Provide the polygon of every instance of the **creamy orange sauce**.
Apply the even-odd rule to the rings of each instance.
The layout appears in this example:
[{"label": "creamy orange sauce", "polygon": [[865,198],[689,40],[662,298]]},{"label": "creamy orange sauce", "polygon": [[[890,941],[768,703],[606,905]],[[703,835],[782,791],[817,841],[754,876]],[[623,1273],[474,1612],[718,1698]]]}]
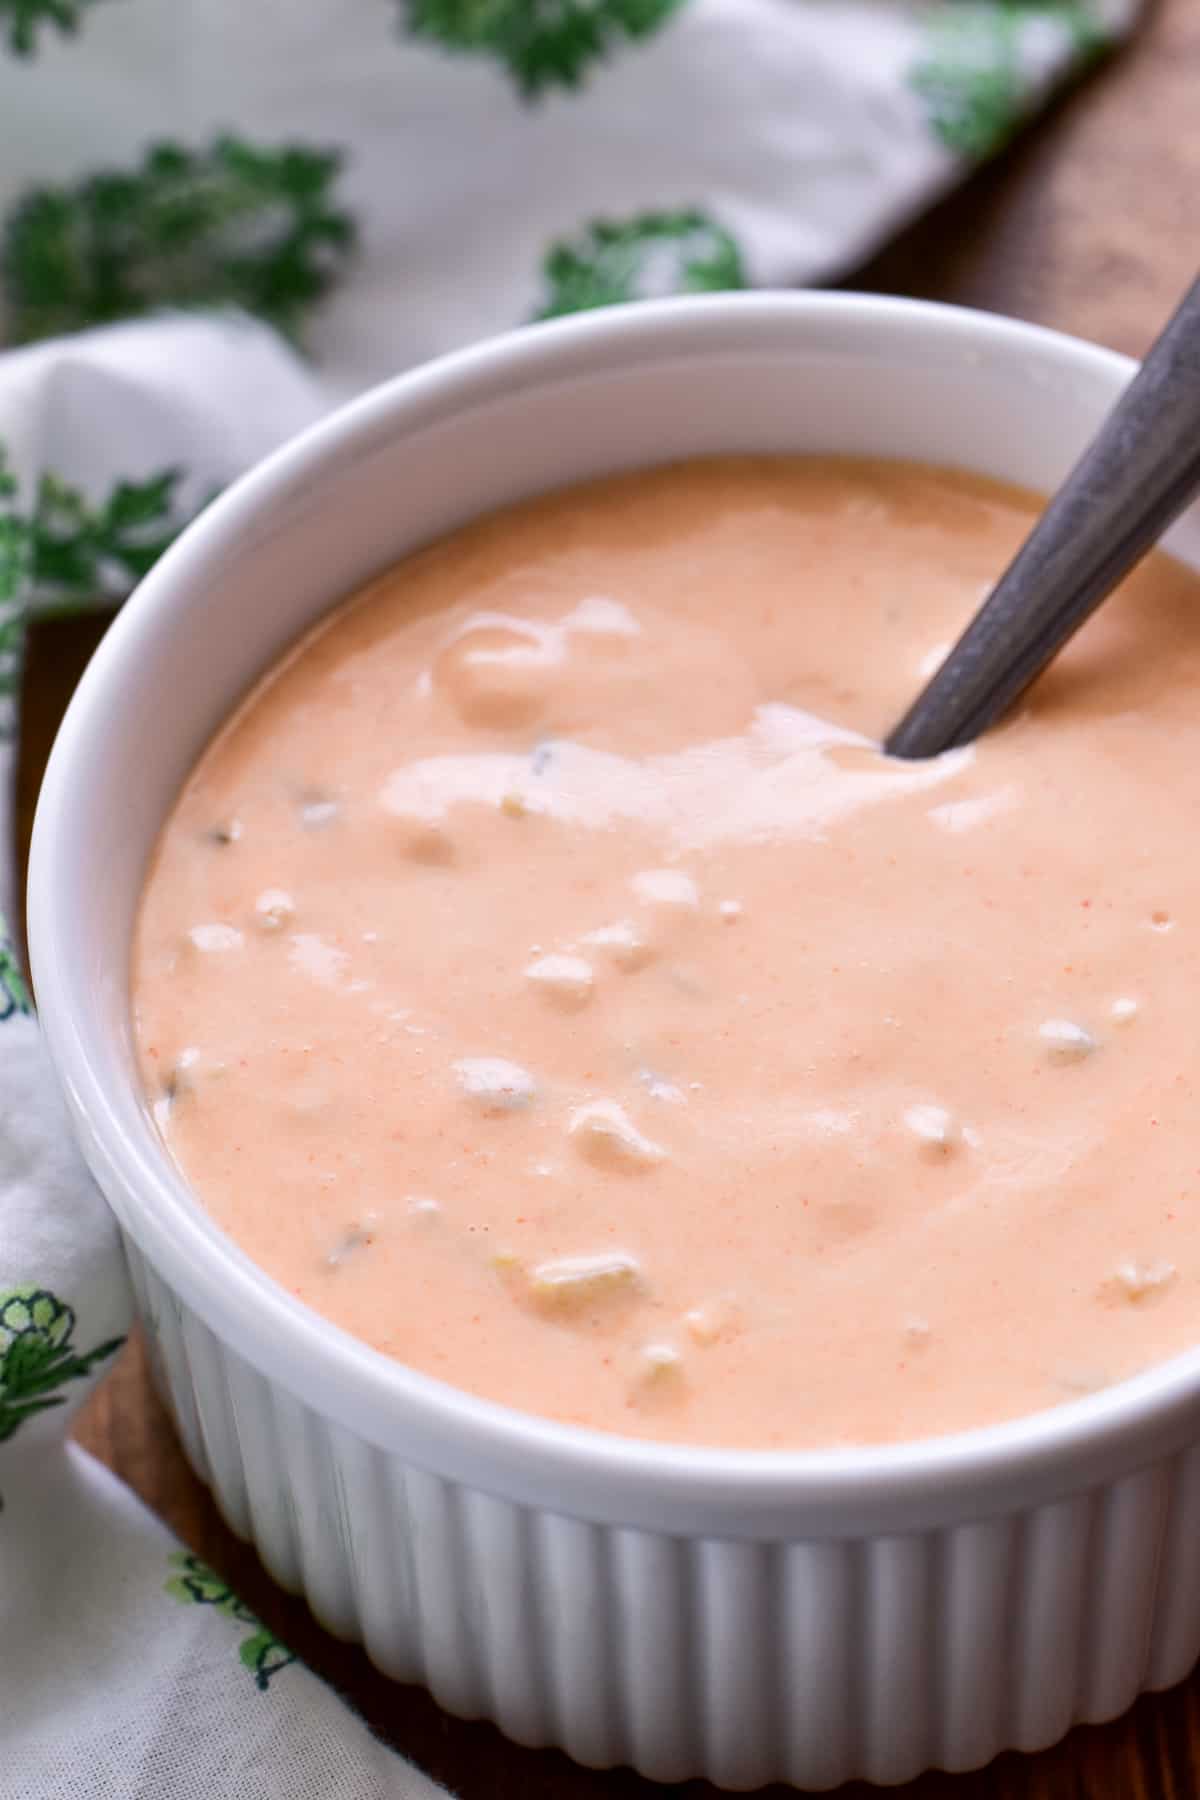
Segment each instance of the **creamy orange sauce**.
[{"label": "creamy orange sauce", "polygon": [[1061,1402],[1184,1348],[1200,1335],[1200,1132],[1194,1088],[1200,965],[1200,580],[1159,555],[1098,615],[1015,718],[974,747],[919,766],[888,761],[875,748],[1029,528],[1031,498],[974,478],[898,464],[731,458],[625,477],[549,497],[482,521],[400,565],[332,617],[261,684],[202,758],[167,824],[147,886],[134,957],[134,1009],[147,1092],[169,1146],[213,1217],[282,1285],[380,1350],[475,1392],[556,1418],[642,1436],[759,1447],[884,1441],[980,1424]]}]

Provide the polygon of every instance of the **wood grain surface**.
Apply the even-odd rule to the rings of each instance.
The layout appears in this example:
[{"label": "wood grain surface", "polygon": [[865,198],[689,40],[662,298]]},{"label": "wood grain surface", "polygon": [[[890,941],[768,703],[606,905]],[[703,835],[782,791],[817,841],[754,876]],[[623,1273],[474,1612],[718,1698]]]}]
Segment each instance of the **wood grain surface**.
[{"label": "wood grain surface", "polygon": [[[1090,77],[1006,154],[906,232],[847,285],[978,305],[1070,330],[1133,353],[1141,352],[1196,269],[1200,186],[1200,0],[1158,0],[1134,46]],[[222,1571],[271,1626],[360,1709],[377,1733],[469,1800],[652,1800],[658,1789],[627,1772],[592,1773],[577,1769],[558,1753],[518,1750],[491,1727],[449,1720],[422,1691],[394,1685],[374,1672],[360,1651],[335,1642],[316,1626],[302,1603],[276,1590],[249,1549],[227,1532],[204,1488],[191,1476],[149,1383],[139,1345],[134,1341],[92,1401],[78,1429],[81,1440],[125,1479],[187,1543]],[[1007,1756],[969,1777],[928,1776],[903,1791],[904,1800],[1192,1800],[1200,1796],[1200,1678],[1199,1674],[1170,1694],[1144,1697],[1126,1718],[1103,1728],[1078,1728],[1056,1749],[1033,1757]],[[27,664],[18,817],[22,858],[42,768],[58,718],[102,626],[77,621],[38,629]],[[694,1800],[716,1792],[697,1782],[677,1791]],[[863,1800],[871,1789],[842,1790]]]}]

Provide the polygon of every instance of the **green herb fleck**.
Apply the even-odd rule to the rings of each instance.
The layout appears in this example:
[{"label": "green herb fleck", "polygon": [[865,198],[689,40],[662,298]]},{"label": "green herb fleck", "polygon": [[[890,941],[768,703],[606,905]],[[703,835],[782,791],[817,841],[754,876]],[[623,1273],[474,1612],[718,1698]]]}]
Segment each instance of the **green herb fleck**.
[{"label": "green herb fleck", "polygon": [[910,85],[926,106],[930,127],[949,150],[975,161],[1000,149],[1012,136],[1030,103],[1032,83],[1022,62],[1022,38],[1030,24],[1049,23],[1062,29],[1066,54],[1082,67],[1108,47],[1109,35],[1090,0],[941,0],[931,15],[926,48],[910,74]]},{"label": "green herb fleck", "polygon": [[0,30],[6,30],[10,48],[18,55],[31,56],[37,48],[37,33],[40,27],[53,27],[66,36],[78,32],[83,10],[88,5],[94,4],[94,0],[0,0]]},{"label": "green herb fleck", "polygon": [[624,221],[594,220],[578,238],[553,245],[544,259],[543,272],[547,298],[537,317],[545,319],[586,309],[673,294],[700,293],[743,288],[747,283],[739,248],[730,234],[699,210],[689,209],[672,212],[645,213]]},{"label": "green herb fleck", "polygon": [[158,143],[132,172],[100,171],[74,187],[41,187],[28,192],[7,221],[0,246],[0,277],[10,332],[16,341],[27,341],[173,307],[239,306],[295,337],[310,310],[324,297],[347,261],[355,236],[351,216],[334,204],[332,190],[342,162],[338,152],[295,145],[261,149],[233,136],[224,136],[198,152],[173,143]]},{"label": "green herb fleck", "polygon": [[604,59],[622,40],[635,41],[653,34],[682,0],[402,0],[409,30],[413,35],[434,40],[452,52],[487,55],[505,66],[525,99],[533,100],[549,88],[577,88],[591,65]]}]

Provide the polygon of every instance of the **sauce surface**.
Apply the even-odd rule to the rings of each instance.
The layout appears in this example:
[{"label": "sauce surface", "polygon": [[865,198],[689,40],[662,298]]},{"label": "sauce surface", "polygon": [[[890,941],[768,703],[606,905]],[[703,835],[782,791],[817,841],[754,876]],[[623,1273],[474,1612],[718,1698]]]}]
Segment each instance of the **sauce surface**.
[{"label": "sauce surface", "polygon": [[1185,1348],[1200,1336],[1200,1140],[1194,1088],[1200,965],[1200,579],[1156,555],[1096,617],[1014,717],[975,746],[922,765],[890,762],[876,748],[1030,526],[1032,498],[976,478],[903,464],[741,457],[694,463],[579,487],[485,519],[401,564],[332,616],[259,686],[204,755],[165,828],[143,902],[134,953],[134,1013],[146,1089],[165,1139],[206,1208],[245,1251],[299,1298],[383,1351],[464,1388],[551,1417],[638,1436],[759,1447],[879,1442],[968,1427],[1056,1404]]}]

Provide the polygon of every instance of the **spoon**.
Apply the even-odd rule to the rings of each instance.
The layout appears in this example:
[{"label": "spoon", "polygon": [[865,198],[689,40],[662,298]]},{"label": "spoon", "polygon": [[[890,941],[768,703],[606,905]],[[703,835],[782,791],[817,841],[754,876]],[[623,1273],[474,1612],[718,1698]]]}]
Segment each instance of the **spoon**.
[{"label": "spoon", "polygon": [[926,758],[973,740],[1002,715],[1200,490],[1200,279],[1195,281],[1142,365],[978,612],[921,693],[884,742],[887,753],[906,759]]}]

